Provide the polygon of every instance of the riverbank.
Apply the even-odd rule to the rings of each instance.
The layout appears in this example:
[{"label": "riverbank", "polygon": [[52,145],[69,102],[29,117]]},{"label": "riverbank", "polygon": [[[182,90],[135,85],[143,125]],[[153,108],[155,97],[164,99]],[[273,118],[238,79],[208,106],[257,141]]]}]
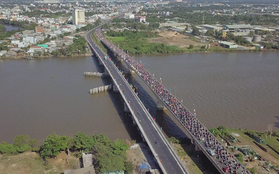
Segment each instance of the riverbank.
[{"label": "riverbank", "polygon": [[117,32],[110,31],[106,33],[109,40],[116,45],[117,45],[129,54],[134,55],[164,55],[175,54],[198,53],[209,53],[214,52],[212,53],[221,52],[219,53],[228,52],[257,52],[274,51],[278,51],[274,49],[266,50],[261,50],[254,47],[248,47],[242,46],[238,49],[233,49],[225,48],[219,45],[219,43],[207,42],[198,42],[194,40],[189,36],[184,35],[177,32],[169,31],[161,32],[157,33],[143,32],[144,31],[136,32],[129,31],[121,32],[117,33]]},{"label": "riverbank", "polygon": [[[91,56],[93,55],[91,53],[87,53],[87,54],[80,55],[66,56],[62,55],[58,57],[52,56],[54,55],[44,56],[40,56],[36,58],[35,57],[31,57],[31,60],[47,59],[52,58],[70,58],[74,57],[79,58]],[[0,60],[17,60],[26,59],[30,56],[18,56],[14,57],[0,57]]]}]

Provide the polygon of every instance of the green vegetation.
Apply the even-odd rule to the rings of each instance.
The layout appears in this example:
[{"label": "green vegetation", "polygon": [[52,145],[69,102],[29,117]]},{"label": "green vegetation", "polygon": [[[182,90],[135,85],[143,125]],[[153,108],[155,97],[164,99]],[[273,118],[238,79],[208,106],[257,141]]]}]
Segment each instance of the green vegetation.
[{"label": "green vegetation", "polygon": [[51,54],[57,57],[62,56],[70,56],[84,54],[86,53],[86,48],[87,50],[86,44],[87,42],[84,37],[78,36],[79,37],[73,40],[73,44],[70,45],[65,49],[62,48],[52,52]]},{"label": "green vegetation", "polygon": [[242,163],[243,161],[243,154],[241,153],[236,154],[235,156],[238,160],[238,161]]},{"label": "green vegetation", "polygon": [[1,23],[0,25],[0,32],[5,32],[6,30],[6,29]]},{"label": "green vegetation", "polygon": [[26,30],[34,30],[37,25],[36,23],[30,23],[27,21],[12,21],[4,19],[0,19],[0,23],[3,24],[11,25],[20,27]]},{"label": "green vegetation", "polygon": [[257,173],[257,169],[253,167],[254,168],[247,168],[247,170],[249,170],[252,174],[256,174]]},{"label": "green vegetation", "polygon": [[106,33],[108,37],[109,35],[109,40],[111,40],[115,45],[119,45],[125,51],[129,53],[134,54],[140,55],[141,54],[157,54],[176,53],[180,53],[184,50],[175,46],[168,46],[164,44],[156,43],[149,43],[147,39],[150,38],[158,36],[158,33],[149,31],[131,31],[125,30],[122,32],[115,32],[111,30],[110,30]]},{"label": "green vegetation", "polygon": [[0,145],[0,153],[3,154],[15,154],[22,153],[26,151],[37,151],[39,150],[38,141],[34,139],[30,139],[28,135],[19,135],[14,138],[14,143],[12,144],[8,144],[7,142],[3,141]]},{"label": "green vegetation", "polygon": [[[158,29],[160,25],[159,24],[159,20],[153,16],[153,18],[147,18],[147,22],[149,22],[149,24],[144,24],[140,22],[136,22],[132,19],[127,19],[121,18],[123,19],[118,18],[114,18],[111,25],[114,27],[119,28],[124,28],[124,27],[137,30],[144,30],[151,31],[155,29]],[[110,25],[105,26],[106,30],[107,28],[108,30]]]},{"label": "green vegetation", "polygon": [[[0,40],[4,40],[4,39],[13,35],[17,32],[21,31],[23,29],[27,30],[34,30],[37,25],[38,24],[33,23],[25,22],[27,21],[21,22],[17,21],[13,21],[2,19],[0,19],[0,36]],[[1,25],[1,24],[3,24],[17,26],[21,28],[22,28],[22,29],[9,31],[3,30],[5,29],[1,28],[5,26]]]},{"label": "green vegetation", "polygon": [[64,136],[60,136],[54,133],[48,136],[43,144],[39,149],[37,140],[31,139],[26,135],[20,135],[15,137],[13,145],[3,141],[0,145],[0,154],[8,154],[13,155],[29,151],[34,151],[39,152],[40,156],[45,160],[49,158],[53,158],[58,156],[62,151],[68,150],[75,153],[77,157],[81,157],[81,153],[84,152],[93,153],[95,157],[94,162],[95,168],[97,172],[101,172],[121,170],[130,173],[133,169],[131,162],[127,162],[126,155],[126,151],[130,147],[122,140],[116,140],[113,142],[109,140],[106,136],[101,134],[93,136],[88,136],[83,133],[79,132],[73,137]]},{"label": "green vegetation", "polygon": [[[207,24],[230,24],[242,22],[251,24],[252,25],[278,25],[278,17],[274,15],[254,15],[256,16],[248,15],[218,15],[211,13],[199,12],[203,10],[207,11],[212,10],[212,6],[194,7],[189,7],[186,3],[184,4],[178,3],[180,4],[174,4],[174,3],[169,5],[169,7],[165,7],[160,9],[154,9],[150,8],[148,9],[144,9],[142,10],[148,13],[154,13],[166,11],[168,11],[172,14],[170,16],[166,16],[166,19],[175,21],[180,22],[185,22],[190,23],[194,25],[201,25],[204,18],[204,23]],[[223,10],[221,6],[214,6],[214,9],[218,10]]]}]

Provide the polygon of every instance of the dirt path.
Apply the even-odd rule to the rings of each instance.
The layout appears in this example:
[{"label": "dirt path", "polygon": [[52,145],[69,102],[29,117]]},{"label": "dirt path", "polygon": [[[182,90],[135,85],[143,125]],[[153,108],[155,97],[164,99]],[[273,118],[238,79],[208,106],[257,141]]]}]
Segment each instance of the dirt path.
[{"label": "dirt path", "polygon": [[189,47],[187,46],[191,45],[195,46],[204,45],[197,42],[191,40],[188,36],[180,34],[181,33],[170,31],[165,31],[158,34],[162,37],[152,38],[148,40],[152,43],[162,43],[171,46],[177,46],[182,48],[185,47]]}]

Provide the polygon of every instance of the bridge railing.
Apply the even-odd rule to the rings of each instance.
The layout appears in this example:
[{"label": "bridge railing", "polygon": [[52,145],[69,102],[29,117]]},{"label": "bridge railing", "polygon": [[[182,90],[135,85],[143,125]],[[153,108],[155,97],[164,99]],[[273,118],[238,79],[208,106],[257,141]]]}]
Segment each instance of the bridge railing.
[{"label": "bridge railing", "polygon": [[[148,111],[145,107],[132,88],[115,65],[110,59],[107,60],[113,65],[117,72],[120,76],[124,82],[129,88],[130,92],[132,92],[132,93],[139,104],[140,104],[148,118],[151,122],[154,128],[158,130],[156,131],[160,134],[159,135],[163,140],[165,144],[169,149],[176,160],[180,165],[180,167],[184,173],[188,174],[188,172],[181,163],[175,152],[168,142],[165,137],[160,130],[156,123],[152,122],[153,120],[150,115]],[[157,154],[149,140],[148,137],[142,127],[129,104],[126,98],[117,82],[114,77],[111,73],[107,66],[99,54],[97,54],[98,57],[102,62],[105,67],[112,78],[119,91],[128,107],[131,112],[132,115],[144,137],[151,150],[155,157],[159,165],[163,172],[163,173],[167,173],[160,161],[160,160],[157,155]],[[96,54],[97,52],[91,44],[89,41],[90,47],[94,50]],[[107,55],[100,49],[99,50],[105,55],[103,56]]]}]

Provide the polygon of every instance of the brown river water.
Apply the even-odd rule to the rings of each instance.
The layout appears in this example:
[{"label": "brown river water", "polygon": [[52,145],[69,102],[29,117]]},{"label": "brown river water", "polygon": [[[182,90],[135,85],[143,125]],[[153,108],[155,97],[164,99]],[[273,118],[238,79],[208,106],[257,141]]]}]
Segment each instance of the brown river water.
[{"label": "brown river water", "polygon": [[[112,92],[93,95],[89,95],[89,89],[110,83],[109,78],[104,79],[83,77],[83,71],[95,71],[99,69],[91,57],[85,58],[69,58],[34,60],[0,60],[0,142],[5,141],[12,142],[15,135],[27,134],[41,142],[50,134],[54,132],[58,134],[71,136],[80,131],[90,135],[101,133],[105,134],[111,139],[135,139],[134,134],[136,134],[131,122],[123,113],[123,106],[120,95]],[[209,128],[222,125],[232,128],[244,128],[265,131],[268,124],[273,124],[273,130],[279,130],[279,54],[275,52],[268,53],[220,53],[172,55],[164,56],[148,56],[136,57],[137,60],[142,62],[147,69],[158,78],[162,79],[163,83],[191,111],[196,110],[198,118]],[[156,117],[167,133],[176,134],[173,124],[164,123],[164,117],[158,117],[158,113]],[[140,96],[149,108],[155,107],[149,101],[149,96]]]}]

